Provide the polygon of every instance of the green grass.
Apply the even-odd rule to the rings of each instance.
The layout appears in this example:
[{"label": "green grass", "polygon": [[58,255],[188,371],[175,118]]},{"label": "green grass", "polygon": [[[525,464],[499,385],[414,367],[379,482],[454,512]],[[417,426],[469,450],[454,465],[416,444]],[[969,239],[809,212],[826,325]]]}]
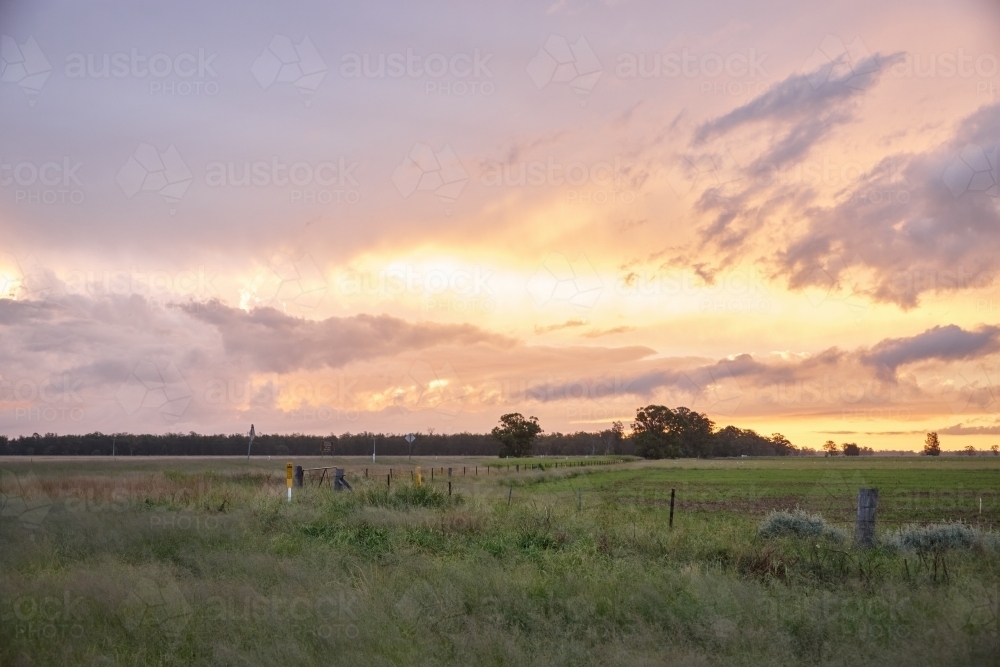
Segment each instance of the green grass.
[{"label": "green grass", "polygon": [[[417,459],[428,482],[430,466],[454,469],[450,496],[445,476],[413,489],[406,461],[344,461],[354,493],[307,486],[285,501],[284,461],[215,459],[123,460],[3,461],[4,518],[0,519],[0,665],[284,665],[293,664],[624,665],[647,664],[776,665],[997,664],[999,553],[986,545],[928,553],[885,547],[859,553],[846,544],[788,536],[764,539],[757,528],[770,511],[803,509],[849,531],[858,486],[879,487],[879,529],[884,535],[909,523],[960,521],[989,534],[1000,519],[1000,461],[993,459],[769,459],[645,462],[484,474],[485,459]],[[673,531],[668,525],[670,488],[677,491]],[[395,481],[385,485],[390,464]]]}]

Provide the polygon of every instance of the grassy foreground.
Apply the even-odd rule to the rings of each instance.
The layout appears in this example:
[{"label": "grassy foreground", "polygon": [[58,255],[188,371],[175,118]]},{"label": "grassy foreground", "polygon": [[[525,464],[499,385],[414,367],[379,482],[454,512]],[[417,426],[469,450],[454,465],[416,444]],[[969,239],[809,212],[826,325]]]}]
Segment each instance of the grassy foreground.
[{"label": "grassy foreground", "polygon": [[[985,547],[924,553],[879,548],[862,554],[846,543],[790,537],[763,540],[755,530],[769,510],[803,508],[850,532],[858,486],[880,488],[880,530],[907,524],[960,520],[987,532],[1000,523],[1000,462],[994,459],[798,459],[655,462],[484,474],[485,459],[423,460],[425,487],[413,488],[406,460],[393,461],[393,484],[387,488],[388,461],[375,468],[363,460],[344,461],[354,493],[307,485],[286,503],[283,461],[219,459],[2,460],[3,517],[0,526],[0,665],[396,665],[423,664],[490,665],[1000,665],[998,603],[1000,552]],[[429,466],[455,468],[451,497],[440,471],[430,485]],[[668,527],[670,488],[678,490],[673,528]]]}]

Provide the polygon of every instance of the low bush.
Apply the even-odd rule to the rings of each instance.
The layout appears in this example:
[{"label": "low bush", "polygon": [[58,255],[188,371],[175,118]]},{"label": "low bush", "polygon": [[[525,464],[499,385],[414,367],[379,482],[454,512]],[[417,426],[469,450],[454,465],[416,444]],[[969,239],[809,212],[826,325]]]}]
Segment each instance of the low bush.
[{"label": "low bush", "polygon": [[883,538],[883,543],[888,547],[899,550],[909,550],[921,552],[937,552],[955,549],[969,549],[981,547],[1000,548],[1000,535],[990,532],[984,532],[961,522],[949,522],[949,523],[921,525],[909,524],[897,530],[888,532]]},{"label": "low bush", "polygon": [[758,533],[761,537],[768,538],[787,536],[817,538],[822,538],[840,542],[846,540],[847,536],[844,531],[827,523],[823,517],[817,514],[813,515],[801,510],[791,511],[773,511],[767,515],[758,528]]}]

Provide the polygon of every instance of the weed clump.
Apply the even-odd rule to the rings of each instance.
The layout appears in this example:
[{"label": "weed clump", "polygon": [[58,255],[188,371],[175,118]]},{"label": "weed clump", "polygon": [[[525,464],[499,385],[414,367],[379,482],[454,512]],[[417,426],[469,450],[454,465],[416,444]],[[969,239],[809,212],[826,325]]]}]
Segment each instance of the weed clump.
[{"label": "weed clump", "polygon": [[843,530],[827,523],[823,517],[817,514],[811,514],[798,509],[791,512],[785,511],[773,511],[767,515],[758,528],[758,535],[765,538],[772,538],[786,536],[816,538],[822,538],[837,542],[842,542],[846,540],[847,536]]},{"label": "weed clump", "polygon": [[[362,503],[378,507],[393,508],[399,509],[416,507],[427,508],[440,508],[449,504],[449,497],[444,493],[428,486],[406,486],[402,485],[391,491],[384,490],[366,489],[360,493]],[[451,499],[457,504],[461,502],[461,497],[457,494]]]},{"label": "weed clump", "polygon": [[923,552],[939,552],[950,550],[971,549],[985,547],[1000,548],[1000,535],[990,532],[984,532],[961,522],[951,522],[947,523],[923,525],[909,524],[897,530],[887,533],[882,540],[885,545],[893,549]]}]

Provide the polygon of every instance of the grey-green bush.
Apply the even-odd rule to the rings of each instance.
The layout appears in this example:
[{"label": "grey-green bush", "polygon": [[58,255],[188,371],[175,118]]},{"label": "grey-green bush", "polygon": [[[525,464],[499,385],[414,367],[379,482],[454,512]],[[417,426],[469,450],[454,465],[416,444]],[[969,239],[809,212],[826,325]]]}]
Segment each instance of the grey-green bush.
[{"label": "grey-green bush", "polygon": [[1000,535],[990,532],[983,532],[962,522],[949,522],[951,523],[933,524],[924,526],[909,524],[895,531],[888,532],[883,538],[883,543],[888,547],[900,550],[909,550],[927,552],[954,549],[969,549],[979,547],[987,547],[996,548],[1000,547]]},{"label": "grey-green bush", "polygon": [[844,531],[827,523],[823,517],[817,514],[811,514],[798,509],[791,512],[787,511],[774,511],[767,515],[758,528],[758,534],[765,538],[772,538],[786,536],[822,538],[840,542],[846,540],[847,536]]}]

